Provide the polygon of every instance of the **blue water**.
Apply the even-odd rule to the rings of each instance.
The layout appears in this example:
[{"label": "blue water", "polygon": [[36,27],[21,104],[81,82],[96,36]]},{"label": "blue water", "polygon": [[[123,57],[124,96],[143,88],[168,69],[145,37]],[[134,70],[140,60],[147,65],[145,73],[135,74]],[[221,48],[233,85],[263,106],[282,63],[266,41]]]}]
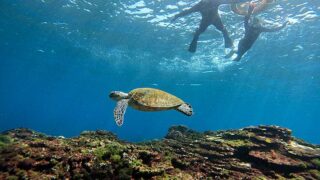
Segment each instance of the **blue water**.
[{"label": "blue water", "polygon": [[[310,142],[320,144],[320,42],[320,1],[311,0],[303,1],[299,0],[279,1],[260,16],[268,22],[281,23],[288,19],[291,23],[286,29],[275,33],[263,34],[238,64],[224,58],[222,35],[211,27],[201,36],[196,54],[190,54],[187,49],[200,18],[200,14],[194,14],[178,20],[173,24],[168,24],[172,16],[179,11],[192,5],[197,1],[182,0],[178,1],[108,0],[71,0],[67,1],[41,0],[28,1],[10,0],[0,0],[0,131],[20,127],[27,127],[52,135],[75,136],[84,130],[106,129],[113,132],[123,139],[131,141],[139,141],[163,137],[171,125],[183,124],[199,131],[231,129],[263,124],[284,126],[292,129],[294,135]],[[121,90],[126,92],[138,87],[152,87],[161,89],[176,95],[192,105],[195,112],[194,116],[188,117],[174,111],[147,113],[128,108],[123,127],[117,127],[113,119],[113,109],[116,104],[107,97],[111,90]],[[232,37],[237,43],[243,34],[243,18],[230,12],[229,6],[221,6],[220,14]]]}]

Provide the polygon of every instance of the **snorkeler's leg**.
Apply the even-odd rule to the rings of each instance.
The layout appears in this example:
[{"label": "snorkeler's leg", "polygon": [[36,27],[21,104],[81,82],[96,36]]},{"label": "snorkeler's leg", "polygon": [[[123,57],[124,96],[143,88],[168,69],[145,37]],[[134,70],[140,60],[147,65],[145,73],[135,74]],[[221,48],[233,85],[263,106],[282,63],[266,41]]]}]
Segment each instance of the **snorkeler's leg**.
[{"label": "snorkeler's leg", "polygon": [[231,58],[236,52],[236,50],[235,49],[231,49],[229,53],[226,53],[225,58]]},{"label": "snorkeler's leg", "polygon": [[232,60],[235,61],[240,61],[240,60],[245,53],[249,50],[249,46],[248,48],[246,41],[245,43],[245,39],[241,39],[238,45],[237,57],[234,59]]},{"label": "snorkeler's leg", "polygon": [[193,39],[189,47],[188,51],[193,53],[195,52],[197,48],[197,44],[200,34],[202,34],[207,28],[210,24],[207,22],[203,20],[202,19],[199,27],[196,31],[194,35]]},{"label": "snorkeler's leg", "polygon": [[228,31],[227,31],[222,22],[218,14],[217,17],[214,19],[213,24],[218,30],[222,32],[224,38],[225,48],[233,48],[233,42],[229,35]]},{"label": "snorkeler's leg", "polygon": [[238,56],[231,61],[240,61],[240,60],[242,57],[242,55],[238,54],[236,55]]}]

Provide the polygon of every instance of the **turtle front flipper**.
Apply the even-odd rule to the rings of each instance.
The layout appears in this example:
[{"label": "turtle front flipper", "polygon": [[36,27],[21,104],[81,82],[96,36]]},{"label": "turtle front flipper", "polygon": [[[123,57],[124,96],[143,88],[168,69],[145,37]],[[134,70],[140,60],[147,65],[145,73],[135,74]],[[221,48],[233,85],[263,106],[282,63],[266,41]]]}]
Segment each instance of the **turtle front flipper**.
[{"label": "turtle front flipper", "polygon": [[114,110],[114,117],[115,121],[118,126],[122,126],[124,119],[124,115],[127,108],[129,99],[123,99],[118,101]]},{"label": "turtle front flipper", "polygon": [[188,116],[194,115],[193,114],[193,109],[190,104],[186,103],[183,103],[185,104],[180,104],[182,105],[178,106],[176,110]]}]

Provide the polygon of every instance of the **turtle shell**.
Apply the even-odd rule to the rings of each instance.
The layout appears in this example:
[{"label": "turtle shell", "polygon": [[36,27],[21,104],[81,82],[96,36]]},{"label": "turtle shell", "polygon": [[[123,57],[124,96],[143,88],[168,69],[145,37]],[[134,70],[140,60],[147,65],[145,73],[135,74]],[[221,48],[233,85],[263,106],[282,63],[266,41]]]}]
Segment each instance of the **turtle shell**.
[{"label": "turtle shell", "polygon": [[184,103],[181,99],[173,95],[158,89],[150,88],[138,88],[129,92],[129,96],[137,103],[141,106],[145,106],[147,108],[168,109],[176,107]]}]

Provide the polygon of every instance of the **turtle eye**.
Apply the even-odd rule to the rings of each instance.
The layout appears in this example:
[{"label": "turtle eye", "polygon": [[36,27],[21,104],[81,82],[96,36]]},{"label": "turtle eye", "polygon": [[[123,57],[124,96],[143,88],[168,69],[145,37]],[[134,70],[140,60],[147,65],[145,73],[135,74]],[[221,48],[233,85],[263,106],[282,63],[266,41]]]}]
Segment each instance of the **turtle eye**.
[{"label": "turtle eye", "polygon": [[117,91],[114,91],[110,92],[109,96],[110,98],[115,97],[117,93],[115,92]]}]

